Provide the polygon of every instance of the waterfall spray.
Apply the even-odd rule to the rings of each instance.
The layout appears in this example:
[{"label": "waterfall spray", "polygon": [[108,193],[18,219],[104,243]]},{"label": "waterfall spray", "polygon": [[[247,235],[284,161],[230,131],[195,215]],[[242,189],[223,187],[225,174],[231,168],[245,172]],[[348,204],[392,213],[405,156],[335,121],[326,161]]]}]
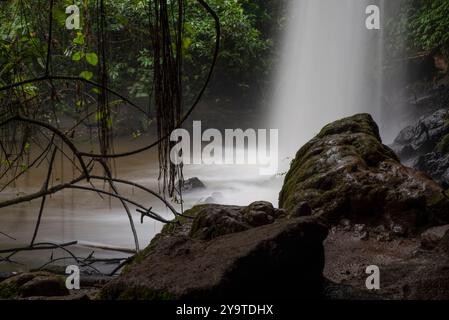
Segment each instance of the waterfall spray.
[{"label": "waterfall spray", "polygon": [[382,30],[369,30],[366,25],[367,9],[370,5],[382,3],[378,1],[353,0],[298,0],[291,3],[290,16],[284,38],[280,64],[273,94],[270,122],[270,127],[279,129],[281,163],[288,166],[288,161],[281,161],[287,157],[293,157],[296,151],[326,124],[340,118],[358,113],[369,112],[378,122],[381,116],[382,48]]}]

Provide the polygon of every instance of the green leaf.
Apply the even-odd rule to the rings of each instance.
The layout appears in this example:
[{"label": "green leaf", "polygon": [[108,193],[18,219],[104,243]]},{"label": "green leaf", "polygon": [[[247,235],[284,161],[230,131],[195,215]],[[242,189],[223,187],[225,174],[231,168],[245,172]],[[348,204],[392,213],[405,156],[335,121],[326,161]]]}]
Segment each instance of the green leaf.
[{"label": "green leaf", "polygon": [[80,32],[77,32],[77,36],[76,37],[73,41],[73,43],[79,45],[83,45],[85,43],[85,39],[84,35]]},{"label": "green leaf", "polygon": [[87,53],[86,56],[86,61],[90,64],[94,66],[96,66],[98,63],[98,58],[97,54],[92,52],[93,53]]},{"label": "green leaf", "polygon": [[84,71],[82,72],[81,72],[79,76],[84,79],[87,80],[91,80],[93,77],[93,73],[89,71]]},{"label": "green leaf", "polygon": [[84,55],[84,53],[80,51],[76,52],[72,55],[72,60],[75,61],[80,61]]}]

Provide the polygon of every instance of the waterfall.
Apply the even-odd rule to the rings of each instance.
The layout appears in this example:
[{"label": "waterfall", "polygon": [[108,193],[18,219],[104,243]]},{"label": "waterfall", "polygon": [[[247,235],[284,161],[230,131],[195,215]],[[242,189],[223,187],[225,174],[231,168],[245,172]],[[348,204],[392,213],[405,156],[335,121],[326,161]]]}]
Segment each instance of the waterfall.
[{"label": "waterfall", "polygon": [[[373,4],[378,5],[382,11],[381,1],[351,0],[294,0],[290,3],[288,24],[284,36],[278,72],[273,90],[269,123],[270,127],[279,129],[280,161],[293,157],[300,147],[318,133],[325,124],[356,113],[369,112],[378,122],[383,117],[381,108],[382,100],[382,30],[367,30],[365,22],[367,17],[366,8]],[[289,161],[283,161],[284,168]]]}]

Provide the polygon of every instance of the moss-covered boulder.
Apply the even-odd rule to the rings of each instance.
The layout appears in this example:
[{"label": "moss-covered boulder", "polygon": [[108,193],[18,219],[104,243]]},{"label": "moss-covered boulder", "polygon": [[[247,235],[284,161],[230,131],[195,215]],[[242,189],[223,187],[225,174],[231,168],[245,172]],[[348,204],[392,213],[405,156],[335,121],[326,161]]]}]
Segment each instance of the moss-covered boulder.
[{"label": "moss-covered boulder", "polygon": [[180,223],[166,226],[139,258],[132,263],[122,275],[105,286],[101,291],[100,299],[109,299],[171,300],[176,299],[220,300],[233,298],[258,299],[320,297],[322,293],[324,258],[323,240],[327,237],[327,228],[317,217],[297,218],[288,218],[283,216],[281,211],[274,209],[272,205],[264,202],[258,202],[246,207],[211,205],[198,206],[184,213],[194,217],[194,219],[181,218]]},{"label": "moss-covered boulder", "polygon": [[290,212],[298,212],[297,207],[305,202],[313,209],[314,214],[324,216],[333,224],[344,218],[369,225],[383,225],[393,231],[412,232],[425,226],[449,223],[449,202],[441,187],[424,174],[401,164],[398,158],[390,148],[382,144],[377,125],[369,114],[359,114],[332,123],[324,127],[320,133],[299,150],[285,179],[284,185],[280,193],[280,206]]},{"label": "moss-covered boulder", "polygon": [[272,203],[262,202],[256,202],[247,207],[216,205],[206,205],[198,209],[197,213],[193,221],[189,234],[193,238],[205,240],[209,240],[219,236],[247,230],[256,227],[273,223],[282,213],[273,207]]},{"label": "moss-covered boulder", "polygon": [[65,281],[63,277],[46,272],[31,272],[21,274],[8,278],[0,283],[0,299],[11,299],[35,297],[56,297],[69,295],[69,292],[65,285]]}]

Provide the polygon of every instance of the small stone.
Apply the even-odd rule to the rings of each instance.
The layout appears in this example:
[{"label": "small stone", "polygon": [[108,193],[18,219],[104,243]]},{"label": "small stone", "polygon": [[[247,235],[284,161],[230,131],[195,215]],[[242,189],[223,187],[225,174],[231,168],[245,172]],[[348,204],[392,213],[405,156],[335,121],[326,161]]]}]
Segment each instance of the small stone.
[{"label": "small stone", "polygon": [[340,225],[344,227],[352,225],[351,224],[351,223],[349,219],[344,219],[340,220]]},{"label": "small stone", "polygon": [[250,204],[247,208],[248,211],[261,211],[266,213],[272,215],[275,210],[273,206],[270,202],[261,201],[257,201]]},{"label": "small stone", "polygon": [[397,236],[404,236],[406,232],[406,231],[403,226],[399,225],[393,225],[393,227],[391,228],[394,235]]},{"label": "small stone", "polygon": [[354,239],[365,241],[369,239],[369,235],[367,231],[355,231],[353,234],[353,238],[356,238]]},{"label": "small stone", "polygon": [[363,231],[359,236],[360,239],[364,241],[368,240],[369,238],[369,233],[367,231]]},{"label": "small stone", "polygon": [[373,231],[375,232],[373,233],[381,234],[386,232],[386,229],[384,225],[380,225],[376,227],[375,227]]},{"label": "small stone", "polygon": [[379,234],[376,239],[377,241],[382,242],[388,242],[392,241],[392,238],[390,233],[386,232]]},{"label": "small stone", "polygon": [[449,230],[449,225],[445,225],[443,226],[442,226],[431,228],[427,230],[421,234],[421,246],[425,249],[433,249],[437,247],[438,246],[445,235]]},{"label": "small stone", "polygon": [[340,221],[340,225],[342,226],[344,231],[350,231],[352,227],[351,225],[351,221],[348,219],[343,219]]},{"label": "small stone", "polygon": [[[198,178],[197,177],[193,177],[184,181],[181,188],[183,192],[186,192],[191,191],[197,189],[202,189],[206,188],[206,187],[202,181]],[[178,187],[180,182],[177,183]]]}]

